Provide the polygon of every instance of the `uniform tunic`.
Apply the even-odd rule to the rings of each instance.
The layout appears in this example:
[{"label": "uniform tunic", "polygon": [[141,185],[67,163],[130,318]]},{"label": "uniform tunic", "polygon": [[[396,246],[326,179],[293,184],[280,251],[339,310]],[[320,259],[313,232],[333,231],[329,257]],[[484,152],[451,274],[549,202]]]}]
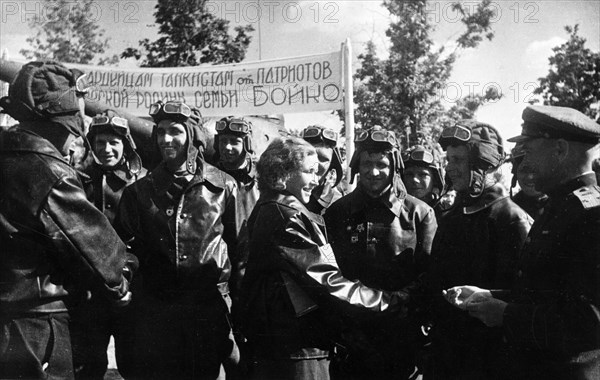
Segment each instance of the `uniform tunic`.
[{"label": "uniform tunic", "polygon": [[[504,312],[504,333],[513,351],[511,361],[514,365],[512,378],[577,379],[600,379],[600,188],[593,173],[588,173],[566,183],[551,193],[543,214],[534,224],[521,254],[515,290],[506,298],[510,302]],[[501,292],[497,297],[504,298]]]}]

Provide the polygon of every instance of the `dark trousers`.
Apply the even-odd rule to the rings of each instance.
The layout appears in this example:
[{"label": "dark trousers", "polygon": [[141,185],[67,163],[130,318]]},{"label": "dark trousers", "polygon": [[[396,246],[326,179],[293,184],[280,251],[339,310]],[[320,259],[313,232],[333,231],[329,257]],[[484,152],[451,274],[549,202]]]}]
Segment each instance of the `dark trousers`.
[{"label": "dark trousers", "polygon": [[67,312],[50,314],[39,314],[16,318],[0,316],[0,378],[5,379],[74,379],[69,331],[69,318]]},{"label": "dark trousers", "polygon": [[220,368],[231,352],[233,345],[230,339],[230,328],[227,318],[227,307],[221,296],[218,294],[210,299],[200,300],[191,304],[180,304],[144,296],[136,317],[136,371],[142,379],[215,379],[219,376]]},{"label": "dark trousers", "polygon": [[105,299],[93,298],[89,302],[82,304],[72,311],[70,327],[73,351],[73,362],[76,379],[91,379],[103,380],[108,364],[107,349],[111,335],[115,337],[115,354],[119,371],[124,378],[129,378],[135,375],[132,368],[134,359],[133,354],[135,343],[134,331],[135,331],[133,305],[120,308],[111,307]]}]

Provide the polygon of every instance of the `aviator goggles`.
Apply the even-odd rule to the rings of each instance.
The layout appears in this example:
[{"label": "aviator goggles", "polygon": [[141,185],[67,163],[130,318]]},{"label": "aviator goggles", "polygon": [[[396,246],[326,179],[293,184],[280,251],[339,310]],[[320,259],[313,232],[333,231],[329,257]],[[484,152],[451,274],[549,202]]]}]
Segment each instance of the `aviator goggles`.
[{"label": "aviator goggles", "polygon": [[75,88],[77,93],[83,94],[87,94],[90,90],[92,86],[92,85],[87,79],[87,74],[81,74],[76,80]]},{"label": "aviator goggles", "polygon": [[110,118],[105,115],[98,115],[93,117],[90,126],[90,131],[95,127],[106,126],[111,126],[111,127],[124,135],[128,134],[129,131],[128,120],[124,118],[120,117],[114,117]]},{"label": "aviator goggles", "polygon": [[302,137],[307,140],[319,139],[337,146],[338,137],[338,133],[332,130],[332,129],[315,126],[309,126],[304,129]]},{"label": "aviator goggles", "polygon": [[361,143],[370,140],[374,142],[387,143],[393,146],[397,146],[397,141],[393,132],[384,130],[362,130],[357,133],[354,141],[357,143]]},{"label": "aviator goggles", "polygon": [[441,138],[446,139],[456,139],[463,142],[468,142],[471,138],[472,134],[470,129],[457,124],[457,125],[450,127],[444,129],[441,134]]},{"label": "aviator goggles", "polygon": [[428,151],[424,150],[416,150],[410,151],[411,150],[403,152],[402,156],[404,163],[411,161],[419,162],[423,162],[427,164],[434,164],[434,158],[433,154]]},{"label": "aviator goggles", "polygon": [[251,133],[251,127],[250,123],[245,120],[241,119],[234,119],[236,118],[228,120],[220,120],[216,122],[215,127],[217,132],[222,132],[228,130],[232,132],[247,134]]},{"label": "aviator goggles", "polygon": [[165,103],[159,101],[150,105],[149,111],[149,115],[154,117],[160,116],[161,112],[167,115],[180,116],[187,118],[191,117],[191,108],[187,105],[181,102],[175,101],[169,101]]}]

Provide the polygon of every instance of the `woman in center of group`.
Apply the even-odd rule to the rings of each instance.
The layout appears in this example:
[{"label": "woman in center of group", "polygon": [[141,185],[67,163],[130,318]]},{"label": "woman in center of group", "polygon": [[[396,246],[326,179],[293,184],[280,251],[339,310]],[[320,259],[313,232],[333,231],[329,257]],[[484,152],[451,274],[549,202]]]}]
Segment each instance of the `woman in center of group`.
[{"label": "woman in center of group", "polygon": [[308,211],[306,207],[314,187],[318,185],[318,158],[314,147],[301,139],[291,137],[273,141],[262,155],[257,166],[259,187],[261,195],[249,219],[250,253],[244,285],[245,324],[244,332],[254,350],[255,369],[254,374],[256,379],[329,379],[329,353],[334,341],[357,316],[370,315],[369,311],[400,312],[407,300],[404,292],[385,292],[369,288],[357,281],[350,281],[342,276],[326,236],[325,227],[322,217]]}]

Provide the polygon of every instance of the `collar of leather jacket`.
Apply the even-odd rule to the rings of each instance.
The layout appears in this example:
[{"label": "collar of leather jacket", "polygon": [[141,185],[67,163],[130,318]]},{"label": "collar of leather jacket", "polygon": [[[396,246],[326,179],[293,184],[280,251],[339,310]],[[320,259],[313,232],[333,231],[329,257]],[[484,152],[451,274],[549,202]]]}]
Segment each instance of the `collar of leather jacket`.
[{"label": "collar of leather jacket", "polygon": [[388,209],[398,218],[401,214],[402,208],[405,197],[400,198],[390,189],[384,193],[380,198],[372,198],[364,192],[359,184],[354,191],[353,191],[348,195],[351,209],[351,214],[357,213],[368,207],[372,207],[374,204],[383,206]]},{"label": "collar of leather jacket", "polygon": [[234,178],[237,182],[238,186],[242,186],[251,188],[257,181],[256,163],[251,159],[247,159],[247,165],[240,169],[229,170],[224,168],[221,162],[218,163],[216,167],[222,171],[228,174]]},{"label": "collar of leather jacket", "polygon": [[131,181],[134,176],[128,169],[125,164],[121,164],[117,167],[109,170],[105,169],[100,165],[94,162],[90,167],[89,172],[85,172],[92,178],[97,178],[102,175],[106,175],[108,177],[115,177],[124,184],[126,184]]},{"label": "collar of leather jacket", "polygon": [[323,217],[308,210],[304,204],[300,201],[293,195],[286,191],[275,191],[273,192],[265,192],[261,193],[261,197],[257,203],[257,207],[259,203],[260,204],[276,203],[277,204],[296,211],[305,215],[313,222],[322,226],[326,225],[325,224]]},{"label": "collar of leather jacket", "polygon": [[508,193],[505,189],[501,184],[496,184],[488,188],[484,189],[483,194],[480,196],[470,204],[466,205],[462,208],[462,212],[467,215],[476,213],[487,208],[500,201],[508,197]]},{"label": "collar of leather jacket", "polygon": [[0,133],[0,151],[5,152],[31,152],[41,154],[55,158],[65,163],[65,161],[60,153],[52,143],[31,131],[15,126],[4,132]]},{"label": "collar of leather jacket", "polygon": [[[228,180],[233,182],[233,178],[215,167],[199,159],[197,163],[197,169],[195,175],[189,183],[187,187],[193,186],[193,185],[198,183],[207,182],[218,189],[223,190],[226,188],[226,184]],[[155,190],[157,194],[164,194],[169,188],[175,177],[167,168],[164,162],[162,162],[151,172],[149,176],[151,179]]]}]

